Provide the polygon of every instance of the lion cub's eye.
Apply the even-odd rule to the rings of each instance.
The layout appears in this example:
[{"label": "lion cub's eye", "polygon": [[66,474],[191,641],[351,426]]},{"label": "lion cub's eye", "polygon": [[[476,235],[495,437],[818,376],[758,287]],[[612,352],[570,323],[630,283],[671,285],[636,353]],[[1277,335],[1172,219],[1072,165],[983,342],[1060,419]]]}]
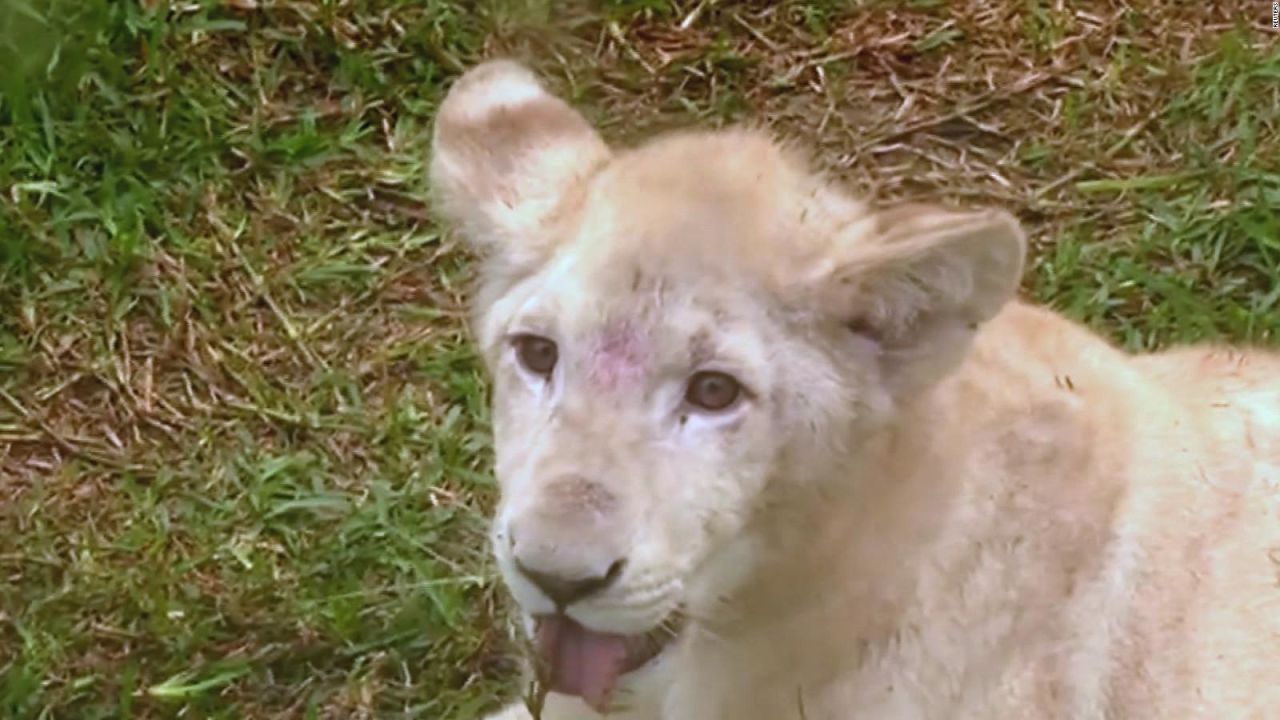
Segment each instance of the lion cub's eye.
[{"label": "lion cub's eye", "polygon": [[552,373],[558,361],[558,349],[555,341],[539,336],[525,334],[516,337],[513,342],[519,362],[527,371],[546,377]]},{"label": "lion cub's eye", "polygon": [[724,410],[737,401],[742,392],[742,387],[736,379],[725,373],[713,371],[703,371],[692,375],[687,387],[685,398],[687,402],[696,407],[710,411]]}]

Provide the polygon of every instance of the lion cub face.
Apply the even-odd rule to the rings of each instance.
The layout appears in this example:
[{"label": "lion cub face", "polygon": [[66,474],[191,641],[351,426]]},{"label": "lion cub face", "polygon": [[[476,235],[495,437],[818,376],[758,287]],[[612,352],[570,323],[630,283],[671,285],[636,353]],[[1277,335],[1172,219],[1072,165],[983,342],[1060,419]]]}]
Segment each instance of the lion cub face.
[{"label": "lion cub face", "polygon": [[751,526],[788,492],[827,476],[908,397],[935,381],[960,359],[976,326],[994,314],[1016,289],[1025,244],[1015,221],[1002,213],[958,213],[918,206],[876,213],[814,175],[763,134],[741,131],[671,135],[615,155],[577,112],[546,93],[528,71],[510,62],[489,62],[470,71],[453,87],[438,115],[431,175],[442,213],[485,259],[475,310],[475,330],[494,383],[494,422],[501,500],[493,525],[494,550],[502,573],[534,632],[554,687],[603,706],[616,679],[659,653],[683,617],[709,616],[722,598],[751,577]]},{"label": "lion cub face", "polygon": [[[684,600],[687,582],[714,550],[738,532],[765,485],[785,441],[787,388],[798,379],[772,361],[787,342],[784,319],[772,316],[761,300],[764,290],[737,280],[713,258],[654,258],[638,247],[636,255],[601,252],[631,207],[601,198],[571,230],[555,260],[515,283],[482,317],[479,330],[494,382],[494,421],[502,499],[494,525],[497,558],[522,607],[532,614],[553,614],[558,608],[586,626],[628,635],[647,632],[672,615]],[[651,223],[653,231],[681,233],[680,223]],[[821,358],[811,352],[807,362],[820,368]]]}]

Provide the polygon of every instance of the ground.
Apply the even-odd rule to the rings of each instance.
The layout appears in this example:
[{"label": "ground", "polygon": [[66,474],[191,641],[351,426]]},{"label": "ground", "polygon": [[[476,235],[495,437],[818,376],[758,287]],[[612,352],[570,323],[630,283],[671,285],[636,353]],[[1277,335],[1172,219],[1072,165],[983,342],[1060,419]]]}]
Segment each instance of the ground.
[{"label": "ground", "polygon": [[784,1],[649,0],[449,3],[432,0],[0,0],[0,402],[0,716],[7,718],[474,718],[512,688],[503,594],[484,546],[484,514],[493,500],[485,384],[462,323],[470,267],[465,253],[433,221],[425,180],[431,115],[449,81],[476,60],[504,53],[526,59],[621,143],[687,124],[764,123],[815,148],[816,161],[878,200],[923,197],[1005,207],[1019,214],[1035,240],[1024,291],[1138,350],[1203,339],[1278,343],[1280,331],[1280,41],[1265,0],[1065,3],[1053,0]]}]

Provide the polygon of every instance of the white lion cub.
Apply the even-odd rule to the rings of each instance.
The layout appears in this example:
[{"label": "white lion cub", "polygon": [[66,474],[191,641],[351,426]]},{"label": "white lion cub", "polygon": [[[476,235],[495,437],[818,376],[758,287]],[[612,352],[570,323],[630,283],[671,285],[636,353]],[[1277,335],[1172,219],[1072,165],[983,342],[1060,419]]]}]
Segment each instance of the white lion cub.
[{"label": "white lion cub", "polygon": [[[1023,231],[1008,213],[916,206],[874,210],[818,175],[763,133],[745,130],[675,133],[625,151],[609,147],[586,121],[516,63],[494,60],[470,70],[453,86],[436,119],[431,175],[442,215],[484,259],[473,327],[494,382],[494,427],[501,500],[492,525],[493,552],[521,613],[546,688],[545,719],[766,720],[1113,718],[1280,718],[1280,357],[1262,352],[1195,347],[1158,355],[1132,357],[1061,316],[1014,300],[1026,253]],[[519,703],[497,717],[529,718]]]}]

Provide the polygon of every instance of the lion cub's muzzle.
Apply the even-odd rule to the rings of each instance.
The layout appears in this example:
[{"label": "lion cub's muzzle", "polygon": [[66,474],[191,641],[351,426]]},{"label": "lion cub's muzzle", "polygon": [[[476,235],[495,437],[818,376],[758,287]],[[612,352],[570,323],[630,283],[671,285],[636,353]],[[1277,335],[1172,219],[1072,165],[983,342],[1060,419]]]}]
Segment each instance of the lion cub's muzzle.
[{"label": "lion cub's muzzle", "polygon": [[630,534],[620,499],[605,486],[580,475],[564,475],[546,484],[527,503],[508,514],[506,533],[514,568],[562,611],[572,604],[599,594],[614,584],[625,570]]},{"label": "lion cub's muzzle", "polygon": [[637,593],[636,578],[644,576],[642,557],[628,563],[637,526],[635,510],[609,488],[580,474],[562,475],[530,492],[520,494],[504,512],[503,526],[496,537],[509,585],[533,626],[535,667],[544,685],[552,691],[579,696],[600,712],[604,712],[620,677],[650,663],[679,635],[682,624],[670,583],[657,590],[641,581],[642,592]]}]

